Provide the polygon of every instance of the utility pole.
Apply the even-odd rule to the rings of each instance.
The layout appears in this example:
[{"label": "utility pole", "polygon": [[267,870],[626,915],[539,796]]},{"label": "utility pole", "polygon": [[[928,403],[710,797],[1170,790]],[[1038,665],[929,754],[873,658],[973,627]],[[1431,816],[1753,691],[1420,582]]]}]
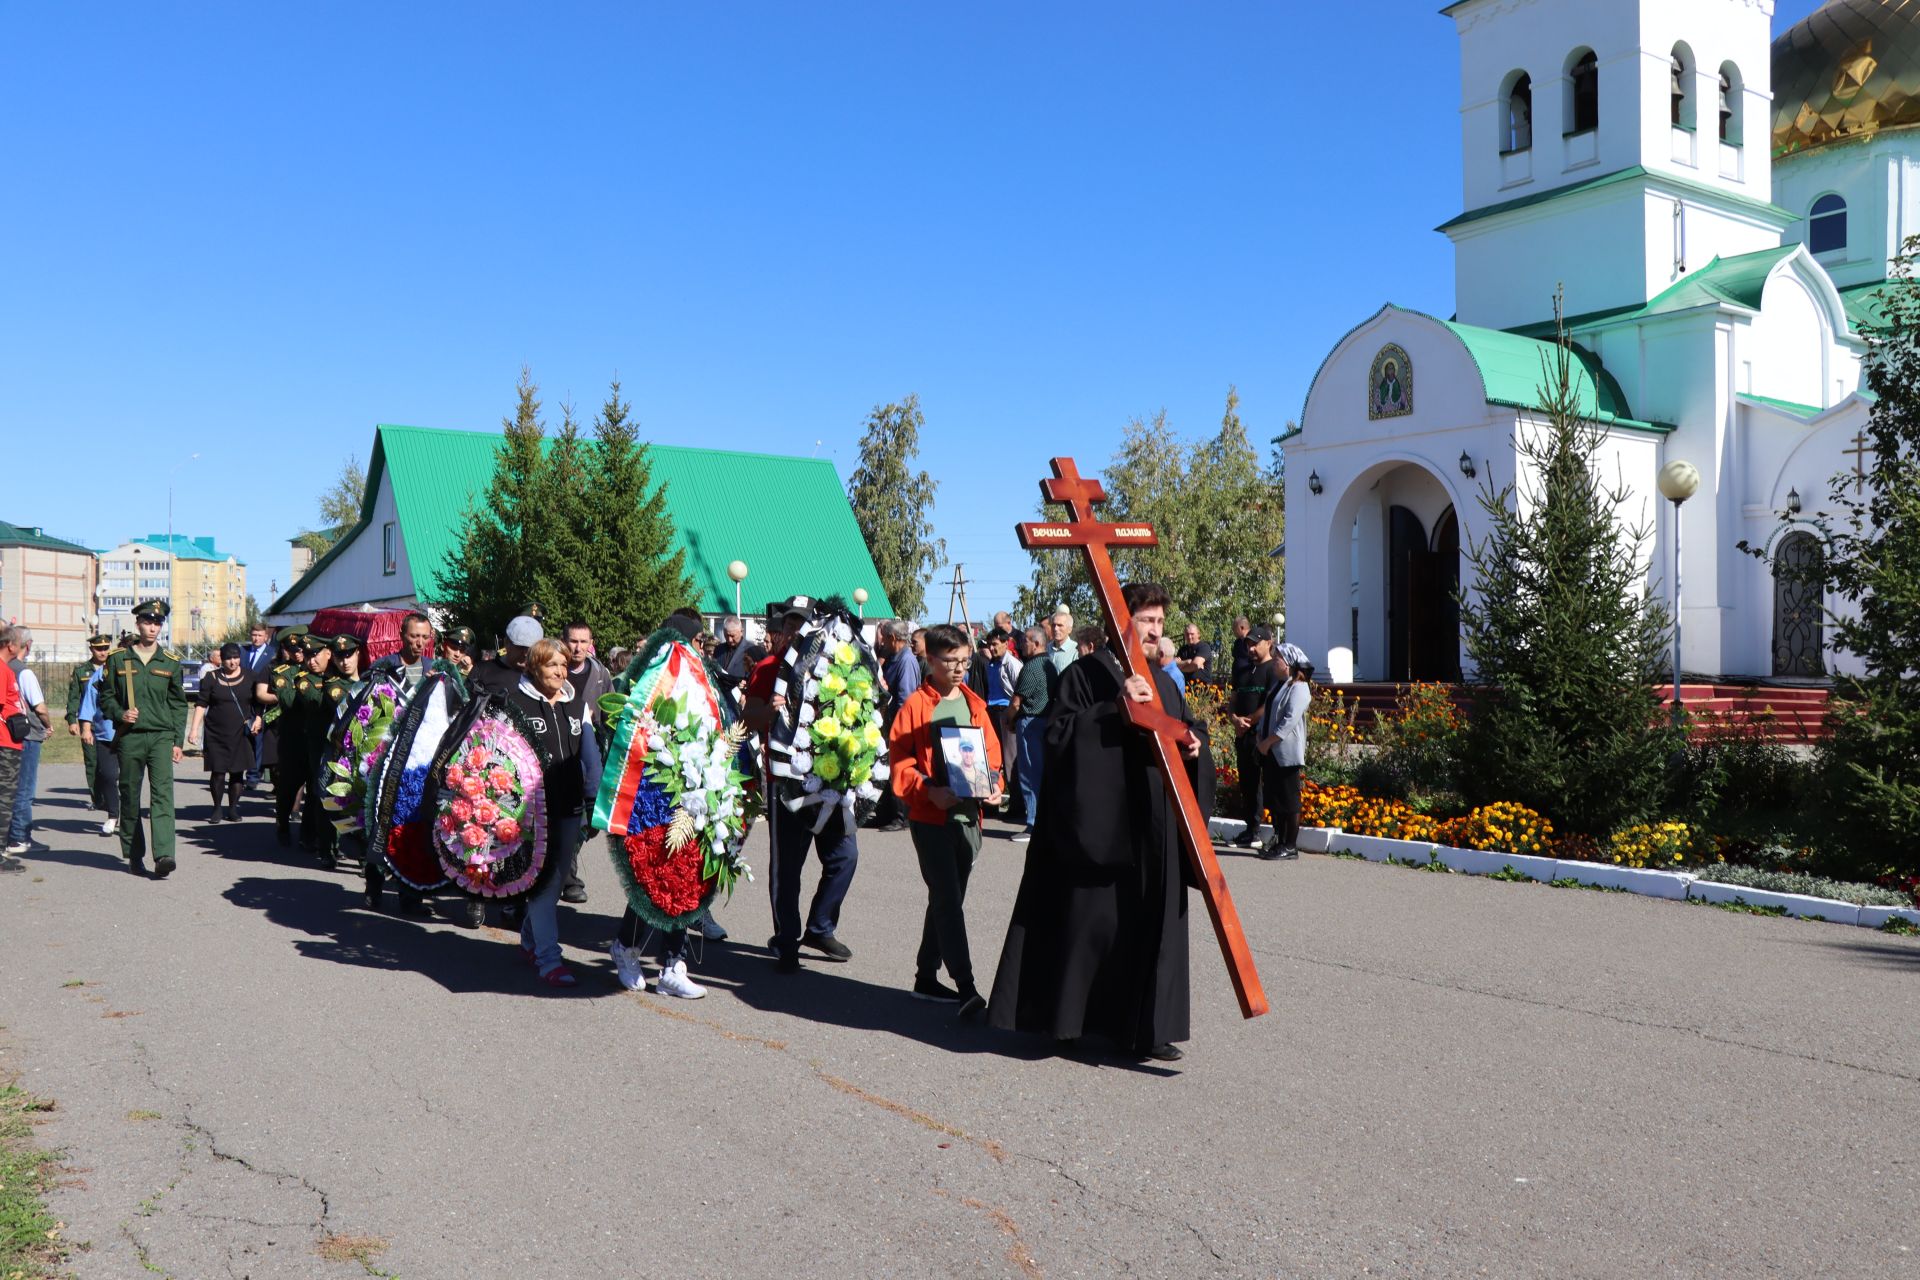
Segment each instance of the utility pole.
[{"label": "utility pole", "polygon": [[963,626],[971,633],[971,627],[965,588],[968,580],[964,576],[964,565],[956,562],[950,589],[948,625],[953,624],[956,602],[958,607]]}]

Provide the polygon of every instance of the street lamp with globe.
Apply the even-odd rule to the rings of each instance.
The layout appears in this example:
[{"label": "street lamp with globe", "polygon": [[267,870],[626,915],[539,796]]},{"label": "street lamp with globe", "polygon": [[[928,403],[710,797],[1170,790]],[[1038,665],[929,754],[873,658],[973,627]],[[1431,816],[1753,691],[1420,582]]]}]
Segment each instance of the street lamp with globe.
[{"label": "street lamp with globe", "polygon": [[863,622],[864,619],[864,606],[870,598],[870,594],[866,588],[858,587],[853,591],[852,596],[857,608],[858,616]]},{"label": "street lamp with globe", "polygon": [[1659,473],[1657,482],[1660,493],[1673,504],[1673,636],[1671,717],[1674,724],[1679,724],[1683,714],[1681,692],[1681,653],[1682,611],[1681,505],[1699,489],[1700,475],[1695,465],[1683,460],[1676,460],[1666,464]]},{"label": "street lamp with globe", "polygon": [[741,616],[742,612],[741,595],[741,584],[748,575],[748,566],[743,560],[735,559],[727,565],[727,572],[735,585],[736,603],[735,616]]}]

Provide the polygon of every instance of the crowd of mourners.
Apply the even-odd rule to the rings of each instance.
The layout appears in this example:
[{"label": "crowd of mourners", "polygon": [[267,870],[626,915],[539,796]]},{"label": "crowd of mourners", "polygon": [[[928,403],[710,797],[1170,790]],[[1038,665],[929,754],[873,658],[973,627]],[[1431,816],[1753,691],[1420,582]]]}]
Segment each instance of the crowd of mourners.
[{"label": "crowd of mourners", "polygon": [[[1168,599],[1151,583],[1126,588],[1134,632],[1154,670],[1127,676],[1105,627],[1079,624],[1065,607],[1029,627],[1000,612],[987,627],[880,622],[872,629],[876,690],[892,767],[879,806],[859,811],[865,826],[911,836],[928,896],[911,994],[1066,1042],[1099,1031],[1137,1054],[1171,1061],[1187,1034],[1185,864],[1167,787],[1141,733],[1118,732],[1125,702],[1159,700],[1189,724],[1183,748],[1196,793],[1211,812],[1215,763],[1185,695],[1195,685],[1217,686],[1233,726],[1243,830],[1233,842],[1272,860],[1294,857],[1312,670],[1305,654],[1240,617],[1225,656],[1191,624],[1180,641],[1162,632]],[[246,644],[225,644],[187,697],[181,660],[158,642],[168,606],[155,600],[135,609],[133,633],[92,637],[89,660],[70,672],[64,730],[81,740],[91,801],[132,872],[164,879],[176,869],[173,767],[197,749],[209,789],[208,826],[242,821],[241,797],[270,787],[275,840],[328,869],[357,862],[368,909],[383,908],[386,875],[361,842],[341,839],[322,803],[343,709],[376,676],[410,691],[438,670],[467,698],[484,694],[517,703],[555,736],[545,745],[549,845],[559,867],[530,898],[492,905],[502,925],[520,927],[522,953],[547,985],[576,985],[557,940],[557,905],[588,900],[578,869],[609,729],[600,702],[641,642],[600,653],[592,628],[575,622],[550,638],[536,608],[514,617],[491,652],[464,626],[438,632],[424,612],[404,616],[396,650],[372,662],[361,636],[254,626]],[[798,972],[803,951],[832,962],[852,957],[838,926],[859,856],[851,817],[803,822],[767,805],[775,969]],[[798,596],[770,606],[756,638],[745,619],[731,616],[710,632],[691,609],[665,620],[705,657],[713,682],[756,736],[782,712],[788,646],[815,617],[814,602]],[[32,847],[31,819],[40,744],[57,729],[28,657],[33,639],[25,628],[0,628],[0,817],[8,821],[5,870]],[[990,997],[975,979],[964,913],[966,887],[988,819],[1007,824],[1006,839],[1029,846],[1026,870]],[[689,931],[718,942],[728,932],[707,912],[692,927],[661,933],[628,907],[611,949],[616,977],[631,990],[648,989],[648,950],[658,948],[652,990],[684,999],[706,994],[687,972]],[[977,728],[986,759],[942,760],[941,726]],[[811,853],[821,862],[816,890],[803,919],[800,874]],[[433,915],[425,894],[399,884],[396,911]],[[471,929],[486,923],[489,903],[467,896],[456,918]],[[1256,843],[1267,810],[1273,811],[1272,838]]]}]

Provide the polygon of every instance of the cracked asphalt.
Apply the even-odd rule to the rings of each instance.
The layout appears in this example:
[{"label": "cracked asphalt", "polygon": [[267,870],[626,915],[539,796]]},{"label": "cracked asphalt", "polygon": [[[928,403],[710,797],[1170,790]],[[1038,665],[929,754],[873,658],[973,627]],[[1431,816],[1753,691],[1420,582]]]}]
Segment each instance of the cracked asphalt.
[{"label": "cracked asphalt", "polygon": [[[183,770],[180,872],[164,883],[130,877],[82,804],[78,768],[42,769],[41,837],[28,874],[0,879],[0,1064],[58,1107],[42,1134],[68,1166],[54,1198],[78,1277],[231,1277],[984,1276],[1855,1277],[1915,1275],[1920,940],[1631,897],[1479,880],[1311,856],[1292,866],[1233,857],[1225,864],[1274,1012],[1243,1022],[1197,902],[1193,936],[1194,1040],[1175,1069],[1048,1053],[1045,1046],[968,1025],[906,995],[924,895],[906,836],[868,833],[841,932],[855,958],[775,975],[763,886],[751,885],[717,913],[735,936],[692,966],[712,995],[695,1003],[619,991],[603,949],[618,920],[618,890],[598,845],[585,860],[592,901],[561,917],[579,991],[549,995],[519,964],[509,935],[362,911],[353,877],[301,865],[273,844],[265,802],[251,798],[243,825],[205,826],[206,796]],[[1024,850],[992,832],[970,890],[969,921],[983,982],[997,957]],[[324,1260],[322,1240],[359,1235],[386,1245],[365,1262]]]}]

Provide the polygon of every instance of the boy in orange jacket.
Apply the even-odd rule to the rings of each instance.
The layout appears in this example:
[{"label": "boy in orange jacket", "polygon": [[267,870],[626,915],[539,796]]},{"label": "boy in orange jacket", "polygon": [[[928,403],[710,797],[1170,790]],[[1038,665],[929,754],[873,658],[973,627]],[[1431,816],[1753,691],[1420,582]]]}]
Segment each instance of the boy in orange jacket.
[{"label": "boy in orange jacket", "polygon": [[[914,998],[958,1005],[961,1018],[971,1018],[986,1008],[973,977],[963,906],[967,883],[980,849],[981,805],[998,806],[1004,798],[1001,752],[985,701],[965,685],[972,647],[961,629],[943,624],[925,630],[928,666],[927,680],[902,704],[888,735],[892,790],[906,805],[910,831],[929,898],[916,965]],[[948,726],[977,728],[985,750],[989,794],[977,796],[977,786],[955,788],[941,745],[941,728]],[[941,984],[937,973],[943,962],[956,987]]]}]

